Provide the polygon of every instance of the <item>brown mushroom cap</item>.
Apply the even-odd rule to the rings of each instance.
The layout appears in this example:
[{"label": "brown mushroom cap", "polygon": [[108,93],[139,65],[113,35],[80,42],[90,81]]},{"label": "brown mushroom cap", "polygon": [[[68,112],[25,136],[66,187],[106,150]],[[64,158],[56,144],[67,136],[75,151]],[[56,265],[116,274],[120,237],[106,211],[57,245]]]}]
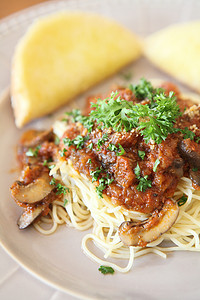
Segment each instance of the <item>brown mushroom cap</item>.
[{"label": "brown mushroom cap", "polygon": [[140,222],[136,222],[128,221],[122,223],[119,228],[119,236],[123,243],[129,246],[139,246],[143,247],[147,245],[147,243],[151,242],[157,239],[161,235],[171,228],[178,216],[179,210],[178,204],[168,198],[164,203],[161,209],[153,212],[152,216],[148,219],[144,221]]},{"label": "brown mushroom cap", "polygon": [[199,145],[193,141],[189,139],[185,139],[184,141],[183,139],[179,145],[179,150],[182,157],[187,160],[190,166],[194,166],[195,167],[200,168],[200,145]]},{"label": "brown mushroom cap", "polygon": [[24,229],[30,225],[38,216],[42,213],[44,205],[40,205],[38,206],[31,208],[33,209],[28,209],[24,210],[24,211],[20,217],[17,223],[19,229]]},{"label": "brown mushroom cap", "polygon": [[43,172],[42,176],[34,180],[34,181],[27,185],[20,181],[17,181],[12,185],[11,190],[12,195],[15,200],[24,203],[31,204],[36,203],[40,201],[44,198],[51,192],[54,187],[53,185],[50,185],[50,178],[48,174]]}]

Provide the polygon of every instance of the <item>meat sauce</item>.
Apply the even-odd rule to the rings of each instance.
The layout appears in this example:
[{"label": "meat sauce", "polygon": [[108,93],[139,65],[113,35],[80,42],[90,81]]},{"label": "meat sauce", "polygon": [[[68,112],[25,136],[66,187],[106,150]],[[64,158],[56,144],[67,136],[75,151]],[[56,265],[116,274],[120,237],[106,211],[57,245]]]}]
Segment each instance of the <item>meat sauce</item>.
[{"label": "meat sauce", "polygon": [[[55,137],[52,131],[48,132],[41,132],[34,130],[28,131],[22,136],[18,150],[18,159],[23,170],[22,175],[23,184],[28,184],[36,179],[40,174],[49,170],[43,162],[51,160],[56,161],[58,157],[66,161],[70,159],[75,169],[80,173],[84,174],[93,181],[97,188],[102,178],[109,178],[110,183],[104,187],[103,193],[109,197],[114,205],[120,205],[127,209],[149,214],[161,208],[166,199],[173,196],[179,180],[184,175],[189,177],[189,172],[193,165],[180,149],[180,144],[184,141],[189,143],[190,148],[194,147],[200,160],[200,147],[196,141],[189,141],[183,139],[183,135],[179,132],[170,134],[162,143],[158,144],[151,140],[147,144],[136,128],[127,132],[124,130],[117,132],[110,128],[104,128],[95,123],[90,133],[81,123],[75,122],[69,118],[66,131],[60,141],[60,145],[55,145]],[[193,107],[193,103],[188,100],[184,101],[181,99],[179,91],[176,86],[169,83],[164,83],[162,87],[164,88],[167,95],[171,90],[176,94],[177,102],[180,106],[182,112],[187,109],[186,113],[179,117],[174,127],[183,129],[187,127],[195,133],[197,140],[200,135],[200,126],[199,109],[197,106]],[[134,103],[140,102],[145,105],[149,100],[138,100],[130,89],[118,87],[117,90],[121,98]],[[138,166],[141,178],[147,178],[151,184],[144,190],[138,190],[139,180],[135,170]],[[72,140],[79,136],[85,138],[82,147],[71,145],[66,146],[64,142],[65,138]],[[95,102],[96,98],[89,97],[85,111],[86,116],[91,111],[90,102]],[[37,150],[37,157],[25,155],[30,147]],[[115,145],[112,150],[109,145]],[[97,172],[95,180],[93,176]],[[49,210],[45,208],[45,213]]]},{"label": "meat sauce", "polygon": [[[104,189],[103,193],[109,197],[114,205],[121,205],[127,209],[149,214],[161,207],[166,198],[172,197],[178,184],[179,178],[188,172],[188,163],[184,162],[179,150],[178,146],[183,137],[180,133],[169,134],[167,138],[159,144],[152,142],[146,143],[136,128],[128,132],[124,130],[120,132],[116,132],[110,128],[100,128],[96,124],[90,134],[80,123],[70,123],[61,140],[60,147],[64,152],[63,159],[70,159],[75,169],[79,172],[84,174],[92,179],[91,174],[97,170],[102,170],[96,182],[97,186],[102,177],[109,176],[113,181]],[[193,127],[198,128],[200,124],[199,117],[186,114],[179,118],[176,125],[183,129],[186,127],[192,128]],[[164,88],[167,95],[172,89],[177,97],[177,101],[182,111],[186,108],[189,108],[192,104],[189,100],[185,101],[181,100],[179,91],[175,86],[169,83],[165,83],[162,87]],[[141,171],[141,177],[147,176],[151,182],[151,186],[144,191],[138,191],[138,179],[135,173],[135,169],[138,164]],[[87,138],[82,149],[78,149],[72,145],[67,147],[63,142],[63,138],[75,139],[79,135]],[[139,102],[130,89],[118,88],[119,95],[124,99],[135,103]],[[113,144],[117,147],[120,143],[124,150],[123,155],[116,155],[116,152],[109,150],[109,144]],[[95,101],[90,97],[85,111],[88,115],[91,109],[89,103]],[[106,136],[107,137],[100,146],[98,141],[101,140]],[[154,168],[156,161],[160,161],[155,171]],[[145,154],[141,159],[139,153]],[[200,135],[198,129],[197,136]]]}]

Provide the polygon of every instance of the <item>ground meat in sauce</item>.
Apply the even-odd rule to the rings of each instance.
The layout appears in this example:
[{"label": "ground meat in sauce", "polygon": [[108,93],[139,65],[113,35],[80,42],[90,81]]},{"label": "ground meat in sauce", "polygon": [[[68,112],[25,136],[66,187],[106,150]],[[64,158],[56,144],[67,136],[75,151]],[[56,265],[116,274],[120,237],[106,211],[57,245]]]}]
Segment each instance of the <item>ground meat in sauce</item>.
[{"label": "ground meat in sauce", "polygon": [[[61,149],[67,148],[63,159],[70,159],[75,169],[91,178],[91,172],[99,168],[103,169],[102,173],[99,178],[107,173],[114,181],[104,189],[104,193],[111,198],[111,201],[116,205],[121,205],[128,209],[132,209],[144,213],[151,213],[162,205],[166,198],[172,197],[176,189],[179,179],[183,174],[183,169],[186,175],[188,169],[187,162],[183,167],[183,160],[178,149],[178,145],[182,137],[179,132],[168,135],[167,139],[158,145],[153,142],[145,143],[143,139],[138,133],[136,129],[129,132],[122,131],[120,132],[115,132],[111,129],[100,129],[97,125],[89,135],[89,139],[84,143],[84,147],[78,151],[75,146],[65,147],[62,141],[60,145]],[[188,114],[186,113],[177,120],[177,126],[182,128],[196,126],[200,128],[200,122],[195,114]],[[141,176],[148,176],[152,183],[152,187],[142,192],[137,189],[138,182],[134,170],[138,164],[141,171]],[[88,133],[80,123],[71,123],[65,133],[63,137],[74,138],[78,135],[86,136]],[[190,108],[192,103],[188,100],[184,101],[180,99],[180,93],[174,85],[165,83],[162,87],[166,88],[166,94],[173,89],[178,98],[177,102],[181,104],[180,107],[183,112],[185,108]],[[119,91],[121,97],[129,101],[138,102],[138,101],[129,89],[120,88]],[[115,152],[108,149],[110,142],[116,146],[119,144],[123,146],[125,153],[121,156],[116,156]],[[105,136],[109,138],[98,148],[98,140]],[[138,155],[138,151],[142,151],[146,154],[143,159]],[[156,160],[160,162],[155,171],[153,170]],[[88,145],[92,143],[93,148],[89,150]],[[90,96],[89,103],[93,100]],[[85,111],[90,111],[88,106]]]},{"label": "ground meat in sauce", "polygon": [[[65,151],[61,159],[66,160],[70,159],[75,169],[92,179],[91,173],[97,170],[101,170],[98,180],[108,175],[113,181],[104,189],[103,193],[110,197],[113,204],[117,205],[121,205],[128,209],[134,210],[145,213],[151,213],[162,206],[166,198],[172,197],[176,189],[179,179],[183,174],[188,176],[190,167],[187,161],[183,162],[183,158],[179,150],[179,143],[183,138],[180,133],[175,133],[168,135],[167,139],[160,144],[156,144],[152,141],[146,143],[136,129],[127,132],[123,130],[120,132],[115,132],[112,128],[106,129],[100,128],[96,124],[90,134],[82,124],[69,121],[67,128],[60,142],[59,147],[55,145],[52,137],[42,141],[38,150],[37,158],[33,157],[27,157],[28,144],[34,139],[38,139],[36,131],[29,131],[22,137],[18,151],[18,159],[23,170],[22,175],[23,181],[27,184],[49,169],[44,165],[44,161],[58,156],[58,150]],[[183,129],[186,127],[195,132],[196,136],[200,136],[200,126],[199,109],[188,108],[193,104],[188,100],[184,101],[180,99],[180,94],[178,90],[174,85],[165,83],[163,86],[168,94],[171,89],[175,91],[177,97],[177,101],[182,111],[187,108],[186,112],[177,120],[176,126]],[[143,191],[137,190],[138,180],[134,170],[139,165],[142,177],[148,176],[148,179],[152,182],[152,186]],[[63,138],[74,139],[80,135],[84,137],[88,136],[81,149],[77,149],[74,145],[66,146],[63,142]],[[135,103],[140,101],[135,96],[130,89],[118,88],[119,93],[122,98]],[[108,149],[110,144],[123,147],[124,151],[123,155],[116,155],[116,152]],[[84,113],[89,113],[91,109],[89,103],[95,99],[90,97]],[[103,142],[100,146],[98,141],[106,136]],[[155,171],[154,167],[157,160],[160,161]],[[139,152],[143,153],[144,157],[139,156]],[[46,210],[48,212],[48,205]]]}]

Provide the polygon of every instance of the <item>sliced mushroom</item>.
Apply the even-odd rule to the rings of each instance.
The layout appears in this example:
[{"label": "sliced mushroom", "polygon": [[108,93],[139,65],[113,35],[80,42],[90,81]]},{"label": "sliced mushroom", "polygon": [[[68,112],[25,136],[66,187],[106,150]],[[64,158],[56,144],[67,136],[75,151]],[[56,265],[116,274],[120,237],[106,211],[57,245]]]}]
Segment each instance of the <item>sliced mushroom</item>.
[{"label": "sliced mushroom", "polygon": [[128,221],[122,223],[119,228],[119,235],[123,243],[129,246],[139,246],[143,247],[147,245],[146,244],[155,240],[161,235],[171,228],[178,216],[179,210],[178,204],[168,198],[164,203],[161,209],[153,212],[152,216],[148,219],[144,221],[140,222],[136,222]]},{"label": "sliced mushroom", "polygon": [[44,207],[44,205],[40,205],[35,207],[34,207],[30,209],[30,208],[27,209],[23,212],[18,221],[17,224],[19,228],[20,229],[24,229],[30,225],[42,212]]},{"label": "sliced mushroom", "polygon": [[23,203],[31,204],[36,203],[40,201],[44,198],[51,192],[54,187],[53,185],[50,185],[50,178],[48,174],[43,172],[42,176],[34,180],[34,181],[27,185],[20,181],[17,181],[12,185],[11,190],[12,195],[16,201],[22,202]]},{"label": "sliced mushroom", "polygon": [[186,159],[191,166],[196,166],[194,167],[200,168],[200,145],[199,145],[193,141],[189,139],[185,139],[184,141],[183,139],[179,145],[179,150],[182,157]]},{"label": "sliced mushroom", "polygon": [[178,177],[182,177],[183,175],[183,170],[184,162],[182,158],[178,158],[174,159],[174,160],[170,169],[171,169],[174,174]]},{"label": "sliced mushroom", "polygon": [[194,184],[200,187],[200,171],[199,170],[195,171],[190,169],[189,176],[190,174],[190,179],[192,180]]}]

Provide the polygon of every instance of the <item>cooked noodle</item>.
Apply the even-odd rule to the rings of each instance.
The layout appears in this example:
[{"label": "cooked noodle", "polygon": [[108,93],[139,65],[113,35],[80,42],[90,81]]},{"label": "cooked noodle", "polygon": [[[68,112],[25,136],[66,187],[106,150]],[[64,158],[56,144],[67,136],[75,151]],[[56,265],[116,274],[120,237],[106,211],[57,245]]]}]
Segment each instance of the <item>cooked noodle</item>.
[{"label": "cooked noodle", "polygon": [[[200,231],[200,191],[195,190],[190,179],[183,177],[178,184],[177,189],[174,195],[176,201],[184,195],[188,196],[185,204],[181,206],[178,218],[173,226],[157,240],[150,243],[145,248],[139,247],[127,247],[121,241],[118,235],[118,228],[121,223],[130,220],[139,221],[147,219],[148,215],[134,211],[127,210],[122,207],[113,205],[106,195],[100,199],[95,190],[95,186],[86,176],[75,171],[70,160],[66,161],[60,160],[50,172],[52,176],[61,182],[69,189],[69,193],[64,196],[63,201],[54,201],[52,205],[52,210],[48,216],[42,218],[40,223],[34,224],[34,227],[43,234],[50,234],[56,231],[58,225],[64,223],[77,229],[84,231],[92,227],[93,232],[85,235],[82,241],[82,248],[84,253],[99,264],[110,266],[121,272],[126,272],[130,270],[134,262],[134,258],[150,253],[154,253],[165,258],[168,251],[200,251],[199,235]],[[104,260],[98,257],[89,249],[88,243],[91,239],[97,247],[103,251],[104,255]],[[128,259],[128,263],[126,267],[121,267],[111,262],[107,261],[107,258]],[[47,227],[51,224],[51,228],[45,228]]]}]

